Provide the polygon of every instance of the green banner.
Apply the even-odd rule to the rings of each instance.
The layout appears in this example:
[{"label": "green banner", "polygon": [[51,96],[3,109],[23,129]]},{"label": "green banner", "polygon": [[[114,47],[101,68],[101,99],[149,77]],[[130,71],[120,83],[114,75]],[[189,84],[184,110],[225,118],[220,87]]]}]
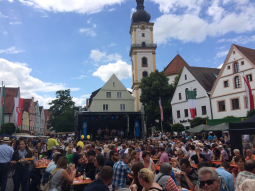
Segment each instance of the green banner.
[{"label": "green banner", "polygon": [[2,126],[4,124],[4,120],[5,108],[5,86],[3,86],[2,90],[1,94],[2,92],[2,98],[1,103],[2,109],[1,124]]}]

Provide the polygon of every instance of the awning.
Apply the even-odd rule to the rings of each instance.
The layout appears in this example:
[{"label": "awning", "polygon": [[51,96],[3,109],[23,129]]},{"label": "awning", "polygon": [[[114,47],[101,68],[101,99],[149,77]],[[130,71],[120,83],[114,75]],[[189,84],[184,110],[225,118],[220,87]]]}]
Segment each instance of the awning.
[{"label": "awning", "polygon": [[203,132],[205,128],[210,128],[213,126],[202,124],[200,125],[195,127],[188,130],[186,130],[186,132],[193,133],[198,133]]},{"label": "awning", "polygon": [[208,132],[209,131],[225,131],[229,130],[229,124],[227,123],[223,123],[221,124],[209,127],[204,129],[204,131]]}]

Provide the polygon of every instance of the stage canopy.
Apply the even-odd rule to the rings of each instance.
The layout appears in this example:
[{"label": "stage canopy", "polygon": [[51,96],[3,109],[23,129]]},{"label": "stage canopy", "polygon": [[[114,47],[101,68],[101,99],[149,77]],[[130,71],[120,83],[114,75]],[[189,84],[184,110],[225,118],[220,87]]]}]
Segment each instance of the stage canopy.
[{"label": "stage canopy", "polygon": [[188,130],[186,130],[186,132],[193,133],[199,133],[203,132],[205,128],[212,128],[212,126],[210,125],[201,124],[201,125],[195,127]]},{"label": "stage canopy", "polygon": [[255,115],[254,115],[248,119],[245,120],[241,122],[235,123],[229,123],[229,127],[230,137],[231,146],[232,154],[234,149],[239,149],[241,153],[241,155],[243,155],[243,151],[242,144],[243,140],[242,139],[242,135],[255,135]]}]

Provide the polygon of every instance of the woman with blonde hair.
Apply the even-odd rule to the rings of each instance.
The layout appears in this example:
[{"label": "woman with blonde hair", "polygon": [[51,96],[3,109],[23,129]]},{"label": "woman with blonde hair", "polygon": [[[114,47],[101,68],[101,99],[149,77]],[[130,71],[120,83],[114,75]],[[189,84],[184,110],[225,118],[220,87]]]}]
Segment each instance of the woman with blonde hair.
[{"label": "woman with blonde hair", "polygon": [[104,148],[103,153],[105,157],[106,155],[106,154],[109,150],[110,152],[110,149],[108,145],[106,145],[108,144],[104,145]]},{"label": "woman with blonde hair", "polygon": [[130,162],[131,166],[136,162],[139,162],[140,161],[140,157],[139,152],[138,152],[134,150],[131,152],[131,155],[129,157],[128,165]]},{"label": "woman with blonde hair", "polygon": [[[143,168],[139,171],[138,176],[138,180],[140,184],[143,188],[143,191],[163,191],[162,187],[157,183],[155,182],[154,181],[155,176],[153,172],[146,168]],[[131,188],[132,190],[133,191],[137,191],[137,185],[135,184],[133,184]]]},{"label": "woman with blonde hair", "polygon": [[66,170],[67,166],[68,160],[67,158],[63,156],[64,157],[60,157],[57,163],[57,167],[51,172],[52,176],[50,183],[50,189],[54,189],[55,188],[59,191],[63,190],[61,188],[61,187],[64,181],[66,180],[67,183],[71,185],[72,184],[74,179],[74,175],[73,170],[75,169],[75,165],[74,164],[70,164],[68,167],[68,170]]}]

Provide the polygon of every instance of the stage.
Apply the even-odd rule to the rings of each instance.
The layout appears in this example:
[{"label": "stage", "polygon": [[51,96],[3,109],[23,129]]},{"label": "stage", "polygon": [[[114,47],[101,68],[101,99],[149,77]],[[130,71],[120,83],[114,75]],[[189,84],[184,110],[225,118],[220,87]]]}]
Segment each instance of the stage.
[{"label": "stage", "polygon": [[[119,133],[121,130],[125,133],[124,134],[123,138],[126,138],[131,139],[135,137],[135,125],[139,125],[139,130],[140,138],[142,135],[142,117],[141,112],[84,112],[80,112],[80,111],[75,113],[75,138],[79,139],[83,131],[84,124],[86,124],[87,130],[87,135],[90,135],[92,141],[93,140],[100,140],[98,139],[105,140],[112,139],[114,138],[111,134],[112,129],[115,129],[119,138]],[[107,126],[108,130],[109,128],[109,136],[105,138],[104,134],[100,136],[97,133],[99,129],[105,130]],[[135,120],[136,122],[138,124],[135,124]]]}]

